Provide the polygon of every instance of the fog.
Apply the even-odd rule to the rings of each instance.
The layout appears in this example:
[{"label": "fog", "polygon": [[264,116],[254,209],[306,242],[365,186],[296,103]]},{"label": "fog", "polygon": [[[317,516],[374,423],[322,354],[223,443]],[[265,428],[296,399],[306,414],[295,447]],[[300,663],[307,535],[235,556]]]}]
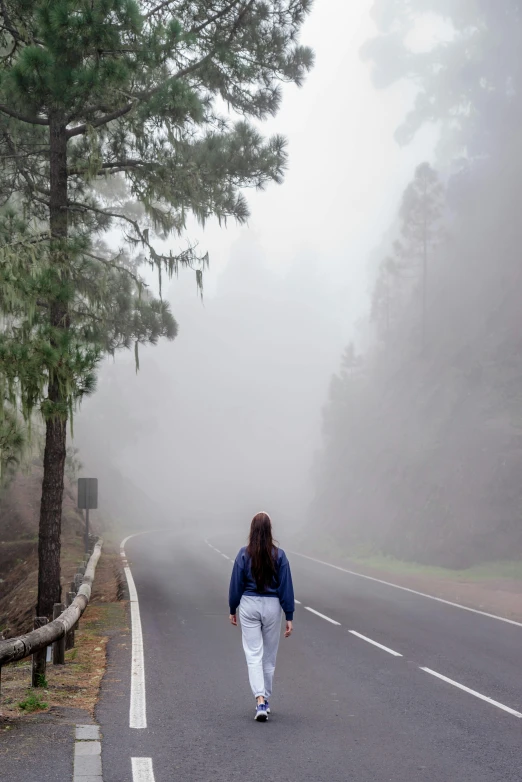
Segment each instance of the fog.
[{"label": "fog", "polygon": [[229,263],[218,279],[215,294],[201,304],[195,294],[193,280],[182,276],[170,295],[181,329],[177,340],[143,351],[137,376],[133,360],[110,362],[102,370],[98,393],[86,405],[77,427],[83,457],[103,470],[113,467],[144,491],[172,516],[205,517],[250,513],[252,506],[269,507],[279,516],[303,513],[309,499],[310,456],[319,439],[318,415],[339,350],[338,324],[320,301],[313,262],[289,270],[281,280],[268,268],[260,250],[250,241],[239,241],[233,249]]},{"label": "fog", "polygon": [[[490,519],[499,509],[493,505],[474,527],[485,486],[495,483],[507,431],[495,438],[486,424],[486,408],[502,419],[502,402],[475,398],[464,377],[475,370],[489,389],[483,370],[494,353],[483,354],[487,314],[495,318],[501,306],[489,287],[494,269],[491,253],[499,235],[499,221],[511,202],[515,177],[504,178],[507,142],[518,152],[510,127],[517,113],[519,2],[509,2],[499,20],[472,0],[449,3],[412,2],[408,12],[400,2],[330,0],[316,3],[301,37],[316,50],[316,66],[302,89],[285,88],[281,111],[262,131],[284,133],[289,141],[290,166],[283,185],[247,194],[252,215],[247,227],[189,224],[188,236],[211,255],[202,303],[191,275],[182,272],[165,293],[181,329],[175,341],[142,350],[138,374],[132,356],[121,353],[102,366],[97,393],[84,402],[75,423],[75,444],[80,448],[86,471],[100,478],[100,496],[111,514],[143,524],[195,522],[238,525],[265,508],[284,531],[302,526],[348,544],[432,561],[457,562],[472,538],[476,558],[506,554],[508,547],[477,544],[477,537],[495,535]],[[425,317],[426,343],[419,350],[421,262],[413,249],[391,289],[383,263],[401,237],[403,195],[419,164],[428,161],[444,194],[429,250],[429,289]],[[471,486],[476,449],[495,453],[483,463],[482,488]],[[517,236],[504,240],[504,261],[515,252]],[[377,303],[386,289],[386,330]],[[518,497],[503,512],[512,520],[518,512]],[[498,341],[514,327],[498,322]],[[476,45],[473,66],[469,63],[469,41]],[[341,355],[351,342],[354,350],[342,364]],[[499,54],[498,35],[508,43]]]}]

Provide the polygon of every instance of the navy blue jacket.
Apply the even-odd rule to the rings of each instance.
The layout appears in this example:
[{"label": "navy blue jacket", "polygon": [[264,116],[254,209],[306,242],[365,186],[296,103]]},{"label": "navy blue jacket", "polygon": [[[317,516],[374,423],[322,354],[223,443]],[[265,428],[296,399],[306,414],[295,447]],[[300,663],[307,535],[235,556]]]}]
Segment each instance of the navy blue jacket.
[{"label": "navy blue jacket", "polygon": [[232,572],[229,591],[229,602],[230,614],[235,614],[243,595],[256,596],[266,596],[278,598],[287,620],[292,621],[295,608],[293,587],[290,566],[285,553],[282,549],[277,549],[276,572],[271,585],[262,592],[258,591],[257,586],[252,574],[250,558],[244,546],[239,552],[235,560]]}]

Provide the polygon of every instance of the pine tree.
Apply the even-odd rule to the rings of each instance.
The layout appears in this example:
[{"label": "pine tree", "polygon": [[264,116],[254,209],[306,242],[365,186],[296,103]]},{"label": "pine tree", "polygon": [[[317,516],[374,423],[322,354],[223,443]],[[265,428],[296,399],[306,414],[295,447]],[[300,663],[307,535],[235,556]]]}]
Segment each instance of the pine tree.
[{"label": "pine tree", "polygon": [[399,260],[399,268],[410,267],[420,270],[421,304],[421,350],[425,351],[427,339],[428,262],[430,253],[435,246],[440,229],[440,220],[443,208],[443,189],[436,172],[428,163],[422,163],[417,168],[413,179],[404,192],[399,215],[401,222],[401,241],[397,243],[395,252]]},{"label": "pine tree", "polygon": [[385,345],[389,344],[394,317],[395,300],[398,294],[397,286],[398,276],[398,265],[396,259],[390,256],[384,259],[380,266],[372,297],[371,316],[371,320],[376,324],[377,332],[379,337]]},{"label": "pine tree", "polygon": [[[2,267],[1,306],[8,322],[0,343],[0,371],[9,398],[19,403],[27,417],[38,406],[46,421],[46,437],[40,521],[38,615],[49,615],[60,596],[60,536],[67,421],[78,398],[93,389],[97,362],[104,351],[175,334],[175,324],[165,304],[140,296],[142,284],[131,261],[101,245],[101,234],[122,225],[128,247],[142,252],[149,263],[172,275],[181,265],[193,268],[199,288],[208,258],[191,247],[160,252],[153,239],[181,236],[190,212],[202,223],[209,218],[246,220],[249,212],[240,188],[281,181],[286,163],[285,140],[278,136],[266,140],[245,118],[263,119],[278,111],[281,81],[301,84],[312,63],[312,53],[297,43],[300,28],[311,6],[311,0],[56,0],[0,0],[0,29],[3,57],[0,78],[0,191],[2,195],[1,257]],[[225,112],[226,107],[241,119],[233,123]]]}]

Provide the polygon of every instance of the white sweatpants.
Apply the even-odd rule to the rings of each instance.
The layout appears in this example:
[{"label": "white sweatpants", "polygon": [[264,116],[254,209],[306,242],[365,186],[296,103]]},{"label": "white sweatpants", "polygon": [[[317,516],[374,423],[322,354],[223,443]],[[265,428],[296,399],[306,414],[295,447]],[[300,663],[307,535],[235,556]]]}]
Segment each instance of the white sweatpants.
[{"label": "white sweatpants", "polygon": [[255,596],[242,595],[239,607],[239,616],[241,625],[243,646],[247,662],[250,686],[255,697],[263,696],[269,698],[272,692],[272,685],[281,630],[282,610],[277,597]]}]

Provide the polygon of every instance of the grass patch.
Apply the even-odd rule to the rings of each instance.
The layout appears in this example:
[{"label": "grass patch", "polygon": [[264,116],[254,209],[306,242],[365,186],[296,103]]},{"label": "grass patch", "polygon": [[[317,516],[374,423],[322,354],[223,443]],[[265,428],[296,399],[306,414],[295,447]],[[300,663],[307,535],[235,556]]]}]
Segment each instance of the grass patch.
[{"label": "grass patch", "polygon": [[30,692],[24,700],[19,702],[18,706],[20,710],[29,713],[47,709],[49,705],[41,699],[39,694],[34,692]]},{"label": "grass patch", "polygon": [[36,687],[46,689],[48,689],[48,682],[44,674],[38,674],[36,678]]},{"label": "grass patch", "polygon": [[445,579],[455,579],[473,582],[499,579],[522,580],[522,561],[511,561],[483,563],[466,569],[458,570],[435,566],[425,565],[413,562],[404,561],[383,555],[374,555],[367,557],[353,557],[352,560],[362,565],[386,571],[416,575],[425,575]]},{"label": "grass patch", "polygon": [[331,558],[345,561],[347,567],[359,565],[390,573],[425,576],[445,580],[455,580],[467,582],[484,582],[498,580],[522,581],[522,561],[517,560],[509,561],[497,561],[482,563],[463,569],[454,569],[401,560],[394,557],[366,549],[362,547],[347,549],[328,536],[324,536],[320,542],[313,542],[309,539],[303,539],[303,553],[315,552],[315,556],[325,559]]}]

